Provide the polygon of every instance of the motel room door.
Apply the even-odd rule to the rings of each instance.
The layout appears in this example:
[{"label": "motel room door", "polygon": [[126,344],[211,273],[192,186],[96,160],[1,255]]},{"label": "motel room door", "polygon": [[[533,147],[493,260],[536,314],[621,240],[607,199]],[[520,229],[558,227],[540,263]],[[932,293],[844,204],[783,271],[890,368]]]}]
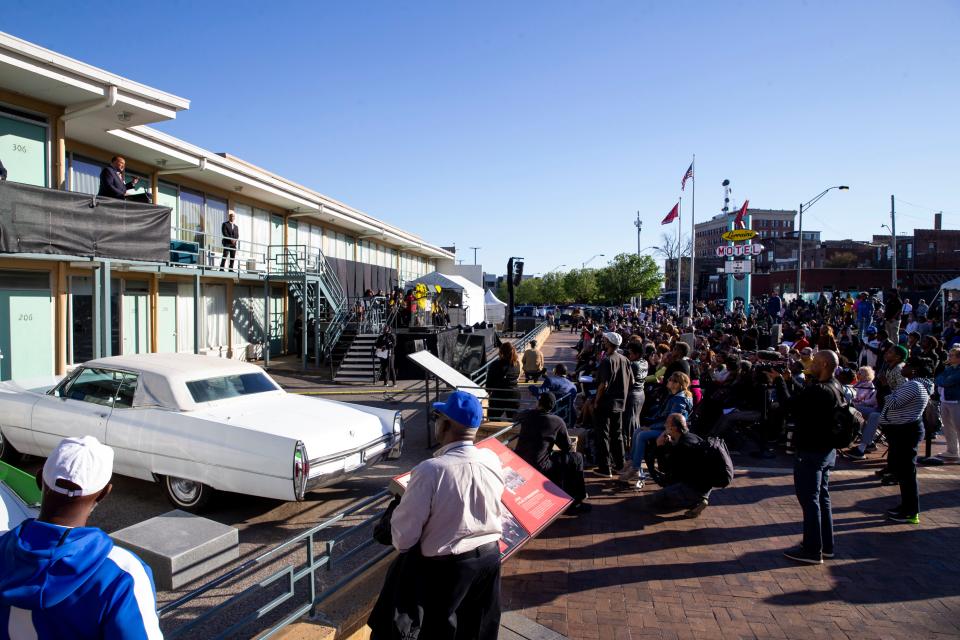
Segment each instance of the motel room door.
[{"label": "motel room door", "polygon": [[159,282],[157,317],[157,351],[161,353],[177,353],[177,295],[178,287],[176,282]]},{"label": "motel room door", "polygon": [[122,355],[149,353],[149,284],[145,281],[130,280],[123,282],[122,309]]},{"label": "motel room door", "polygon": [[53,319],[54,304],[49,285],[49,274],[45,272],[10,272],[0,274],[0,355],[0,380],[23,379],[54,375],[54,342]]}]

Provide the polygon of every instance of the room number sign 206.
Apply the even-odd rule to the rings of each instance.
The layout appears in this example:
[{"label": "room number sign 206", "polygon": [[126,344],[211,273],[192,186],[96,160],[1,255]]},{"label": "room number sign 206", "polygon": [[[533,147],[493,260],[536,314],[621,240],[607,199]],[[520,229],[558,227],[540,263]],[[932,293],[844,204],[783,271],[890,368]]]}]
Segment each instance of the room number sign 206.
[{"label": "room number sign 206", "polygon": [[32,322],[33,320],[33,314],[19,314],[18,320],[22,322]]}]

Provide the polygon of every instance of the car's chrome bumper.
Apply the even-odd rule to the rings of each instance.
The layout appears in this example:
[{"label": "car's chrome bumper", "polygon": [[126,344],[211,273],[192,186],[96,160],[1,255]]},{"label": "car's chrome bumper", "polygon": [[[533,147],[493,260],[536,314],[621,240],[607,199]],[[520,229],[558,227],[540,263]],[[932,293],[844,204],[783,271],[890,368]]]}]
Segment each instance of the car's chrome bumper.
[{"label": "car's chrome bumper", "polygon": [[387,434],[352,450],[310,460],[310,472],[306,485],[307,492],[333,484],[379,462],[393,452],[402,447],[402,434]]}]

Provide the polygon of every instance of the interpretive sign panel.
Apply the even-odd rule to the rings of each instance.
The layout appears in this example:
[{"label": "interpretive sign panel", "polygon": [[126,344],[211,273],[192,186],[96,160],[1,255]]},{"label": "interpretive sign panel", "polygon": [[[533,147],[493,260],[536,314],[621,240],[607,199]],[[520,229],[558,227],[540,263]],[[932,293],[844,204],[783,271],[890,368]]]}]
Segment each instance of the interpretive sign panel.
[{"label": "interpretive sign panel", "polygon": [[484,389],[478,387],[478,384],[438,358],[428,351],[419,351],[408,355],[409,359],[423,369],[436,377],[450,387],[465,391],[481,399],[487,398],[488,394]]},{"label": "interpretive sign panel", "polygon": [[[502,501],[506,508],[503,513],[503,533],[500,542],[501,559],[505,560],[559,517],[573,501],[571,497],[495,438],[488,438],[477,443],[477,447],[488,449],[496,453],[504,470],[505,486]],[[390,484],[390,491],[399,495],[403,493],[410,479],[409,473],[393,478]]]}]

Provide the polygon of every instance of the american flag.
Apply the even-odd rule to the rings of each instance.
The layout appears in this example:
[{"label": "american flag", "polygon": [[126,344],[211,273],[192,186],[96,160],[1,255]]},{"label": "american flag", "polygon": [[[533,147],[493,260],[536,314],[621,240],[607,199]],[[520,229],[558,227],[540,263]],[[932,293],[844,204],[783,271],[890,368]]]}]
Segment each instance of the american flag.
[{"label": "american flag", "polygon": [[692,179],[694,176],[694,166],[693,161],[686,171],[682,179],[681,184],[681,188],[682,192],[685,188],[685,185],[688,179]]}]

